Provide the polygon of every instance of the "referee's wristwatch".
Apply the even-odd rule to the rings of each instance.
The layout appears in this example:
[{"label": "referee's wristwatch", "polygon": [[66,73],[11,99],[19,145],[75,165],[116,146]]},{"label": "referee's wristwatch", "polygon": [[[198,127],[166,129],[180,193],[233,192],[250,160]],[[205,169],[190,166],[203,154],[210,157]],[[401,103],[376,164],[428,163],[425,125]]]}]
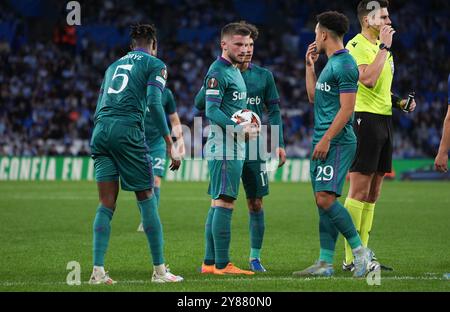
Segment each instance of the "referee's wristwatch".
[{"label": "referee's wristwatch", "polygon": [[381,50],[385,49],[386,51],[390,52],[391,49],[386,44],[382,43],[379,45],[379,49]]}]

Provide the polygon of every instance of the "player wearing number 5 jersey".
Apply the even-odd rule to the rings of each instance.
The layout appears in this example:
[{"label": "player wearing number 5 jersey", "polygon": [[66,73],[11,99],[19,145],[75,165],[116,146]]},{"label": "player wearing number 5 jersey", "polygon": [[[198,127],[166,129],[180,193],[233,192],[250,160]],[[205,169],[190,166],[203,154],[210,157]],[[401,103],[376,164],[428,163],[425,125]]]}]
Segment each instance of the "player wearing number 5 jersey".
[{"label": "player wearing number 5 jersey", "polygon": [[[314,104],[314,125],[313,148],[310,171],[312,184],[319,215],[320,251],[320,257],[316,263],[302,271],[294,272],[294,276],[304,277],[311,276],[333,276],[333,260],[336,242],[339,232],[345,236],[351,245],[355,259],[355,268],[354,277],[363,277],[367,272],[367,265],[371,256],[371,251],[363,247],[359,236],[348,212],[337,199],[342,193],[343,184],[348,170],[354,157],[356,146],[356,139],[352,126],[352,117],[354,109],[359,74],[355,61],[344,48],[343,37],[348,30],[349,24],[347,17],[339,12],[326,12],[317,16],[316,39],[308,48],[306,56],[306,84],[309,101]],[[314,64],[317,60],[319,53],[325,53],[328,58],[328,62],[317,80],[315,73]]]},{"label": "player wearing number 5 jersey", "polygon": [[[161,103],[161,97],[167,80],[167,71],[164,63],[150,54],[157,47],[156,30],[153,25],[136,25],[131,28],[132,51],[109,66],[105,73],[94,118],[94,128],[91,141],[91,150],[94,161],[95,173],[99,194],[100,203],[97,210],[93,227],[93,272],[90,279],[90,284],[111,284],[115,283],[104,270],[104,259],[109,242],[111,227],[110,223],[114,213],[119,189],[119,178],[123,190],[134,191],[153,260],[154,269],[152,282],[178,282],[184,279],[169,272],[164,265],[162,228],[157,209],[157,200],[153,193],[153,178],[151,161],[148,148],[145,143],[144,120],[148,110],[166,143],[168,152],[171,156],[172,141]],[[172,158],[171,168],[175,170],[180,166],[180,161]]]}]

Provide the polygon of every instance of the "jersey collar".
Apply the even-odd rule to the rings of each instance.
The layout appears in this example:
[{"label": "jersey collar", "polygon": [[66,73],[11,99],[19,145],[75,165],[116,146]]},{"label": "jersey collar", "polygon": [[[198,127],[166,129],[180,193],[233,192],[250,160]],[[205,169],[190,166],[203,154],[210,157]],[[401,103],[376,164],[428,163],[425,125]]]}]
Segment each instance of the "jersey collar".
[{"label": "jersey collar", "polygon": [[227,60],[221,56],[220,55],[217,59],[218,61],[228,66],[232,66],[232,63]]},{"label": "jersey collar", "polygon": [[333,55],[337,55],[345,53],[347,53],[350,51],[346,49],[342,49],[340,50],[339,50],[333,53]]},{"label": "jersey collar", "polygon": [[142,48],[136,48],[131,52],[136,52],[136,51],[145,53],[150,55],[148,51]]}]

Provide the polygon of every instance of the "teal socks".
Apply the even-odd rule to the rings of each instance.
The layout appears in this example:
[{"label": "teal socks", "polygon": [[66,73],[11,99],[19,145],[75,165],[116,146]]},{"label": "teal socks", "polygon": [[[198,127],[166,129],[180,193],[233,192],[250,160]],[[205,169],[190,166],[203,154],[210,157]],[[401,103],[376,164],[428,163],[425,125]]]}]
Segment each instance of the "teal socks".
[{"label": "teal socks", "polygon": [[210,207],[207,217],[205,225],[205,254],[204,263],[207,265],[211,265],[215,264],[215,257],[214,242],[212,230],[212,225],[215,209],[214,207]]},{"label": "teal socks", "polygon": [[336,200],[332,206],[328,210],[324,210],[325,214],[329,217],[331,221],[334,225],[343,235],[347,239],[352,249],[357,248],[362,245],[360,237],[357,232],[351,217],[349,213],[345,208],[340,202]]},{"label": "teal socks", "polygon": [[93,228],[93,251],[94,257],[93,261],[95,266],[104,266],[104,258],[108,247],[110,236],[111,228],[110,223],[112,219],[114,211],[100,204],[98,207],[94,221]]},{"label": "teal socks", "polygon": [[319,208],[319,226],[320,248],[320,255],[319,260],[332,264],[333,262],[334,255],[336,242],[339,234],[337,229],[326,213],[323,209]]},{"label": "teal socks", "polygon": [[251,248],[250,255],[250,259],[260,259],[260,255],[261,251],[265,228],[264,213],[265,211],[261,210],[257,212],[252,211],[248,214],[250,215],[249,224],[250,238]]},{"label": "teal socks", "polygon": [[157,207],[161,206],[160,205],[160,188],[158,187],[154,187],[153,190],[155,196],[157,201]]},{"label": "teal socks", "polygon": [[229,262],[229,250],[231,238],[231,222],[232,214],[233,210],[221,207],[215,207],[215,211],[213,216],[212,225],[212,232],[214,244],[215,254],[215,264],[218,269],[222,269],[226,267]]},{"label": "teal socks", "polygon": [[164,244],[163,239],[162,224],[161,224],[158,212],[157,205],[157,196],[153,196],[146,200],[142,201],[138,201],[138,206],[141,214],[141,218],[145,234],[146,234],[152,257],[154,266],[164,264],[163,247]]}]

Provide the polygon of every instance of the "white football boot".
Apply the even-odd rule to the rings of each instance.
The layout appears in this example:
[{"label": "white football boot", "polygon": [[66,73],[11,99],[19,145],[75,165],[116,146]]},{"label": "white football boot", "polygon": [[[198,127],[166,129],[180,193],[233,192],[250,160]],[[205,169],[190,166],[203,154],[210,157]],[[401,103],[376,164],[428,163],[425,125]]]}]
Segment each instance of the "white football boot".
[{"label": "white football boot", "polygon": [[138,227],[137,232],[144,232],[143,223],[140,223]]},{"label": "white football boot", "polygon": [[171,273],[170,272],[169,268],[163,264],[158,266],[154,266],[154,270],[152,275],[152,279],[151,281],[155,283],[165,283],[176,282],[180,282],[184,280],[183,277],[175,275]]},{"label": "white football boot", "polygon": [[103,268],[101,268],[95,267],[91,275],[89,282],[90,285],[97,285],[101,284],[112,285],[117,283],[117,282],[110,278],[107,271],[106,273]]}]

